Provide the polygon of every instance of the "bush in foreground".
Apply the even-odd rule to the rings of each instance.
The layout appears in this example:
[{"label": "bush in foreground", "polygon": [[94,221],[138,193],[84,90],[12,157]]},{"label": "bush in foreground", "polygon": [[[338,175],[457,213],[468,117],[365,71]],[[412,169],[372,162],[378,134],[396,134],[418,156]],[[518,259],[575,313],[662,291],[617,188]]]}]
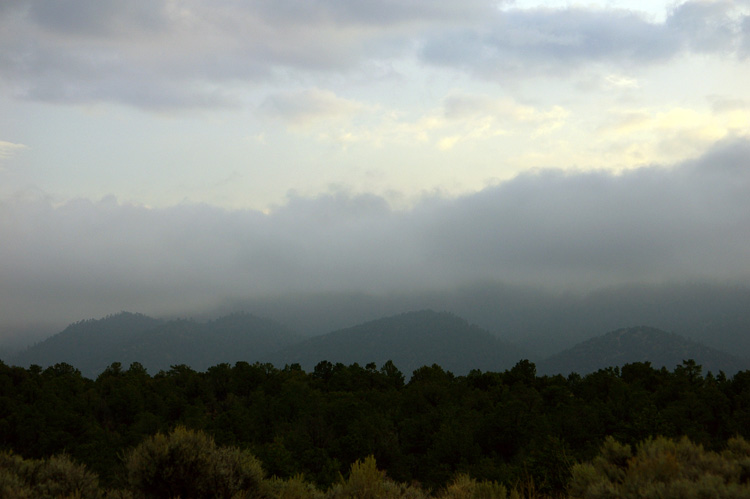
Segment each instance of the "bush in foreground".
[{"label": "bush in foreground", "polygon": [[494,481],[478,481],[465,474],[460,474],[447,486],[445,490],[439,497],[443,499],[520,499],[519,493],[515,490],[511,491],[510,496],[505,486]]},{"label": "bush in foreground", "polygon": [[405,498],[421,499],[427,497],[421,488],[397,483],[386,477],[385,472],[378,469],[374,456],[368,456],[363,460],[359,460],[351,465],[350,472],[348,479],[340,478],[339,482],[330,489],[327,496],[332,499],[398,499]]},{"label": "bush in foreground", "polygon": [[[0,498],[69,498],[84,499],[104,497],[118,499],[179,497],[183,499],[211,497],[235,498],[302,499],[306,498],[331,499],[421,499],[434,496],[418,485],[394,482],[378,469],[374,457],[370,456],[351,465],[350,472],[324,493],[299,475],[286,479],[276,478],[264,479],[260,462],[253,455],[234,447],[220,447],[205,433],[179,427],[170,433],[153,435],[129,451],[124,457],[125,489],[105,491],[100,489],[97,477],[66,455],[54,456],[44,460],[24,459],[8,451],[0,452]],[[570,498],[660,498],[667,497],[696,498],[750,498],[750,443],[739,437],[730,440],[722,453],[709,451],[685,438],[673,440],[661,437],[645,440],[633,448],[608,437],[597,455],[591,462],[573,465],[568,491]],[[458,474],[444,489],[431,492],[441,499],[512,499],[545,497],[535,491],[533,485],[509,490],[502,484],[492,481],[478,481],[465,474]]]},{"label": "bush in foreground", "polygon": [[578,464],[573,467],[569,491],[571,497],[592,499],[603,498],[655,498],[660,497],[702,498],[717,497],[750,498],[750,444],[740,437],[729,440],[727,450],[719,453],[704,450],[702,446],[693,443],[685,437],[677,441],[661,437],[646,440],[637,446],[634,455],[630,446],[619,443],[609,436],[601,448],[600,455],[589,463]]},{"label": "bush in foreground", "polygon": [[74,497],[82,499],[96,498],[101,497],[98,480],[95,474],[88,471],[84,465],[76,463],[67,455],[57,455],[44,460],[24,459],[8,451],[2,451],[0,455],[0,497],[22,499],[29,498],[40,499],[66,497]]},{"label": "bush in foreground", "polygon": [[251,454],[234,447],[218,447],[210,436],[180,426],[167,435],[157,434],[147,439],[125,455],[125,465],[128,489],[133,492],[148,497],[212,498],[216,497],[229,498],[237,496],[246,497],[262,497],[263,472],[260,462]]}]

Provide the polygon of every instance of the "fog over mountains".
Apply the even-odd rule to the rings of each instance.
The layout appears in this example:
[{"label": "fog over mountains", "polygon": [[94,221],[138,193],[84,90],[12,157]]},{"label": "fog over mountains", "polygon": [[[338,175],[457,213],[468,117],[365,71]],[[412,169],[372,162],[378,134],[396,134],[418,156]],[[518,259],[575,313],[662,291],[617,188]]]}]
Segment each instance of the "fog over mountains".
[{"label": "fog over mountains", "polygon": [[750,361],[735,356],[686,339],[679,335],[644,326],[616,330],[580,343],[571,348],[545,359],[537,366],[539,374],[552,374],[576,372],[583,375],[610,367],[620,367],[626,364],[640,362],[649,362],[656,368],[665,367],[670,370],[688,360],[695,360],[702,368],[704,373],[711,372],[715,374],[722,372],[729,375],[750,368]]},{"label": "fog over mountains", "polygon": [[587,374],[596,370],[636,362],[650,362],[654,367],[671,369],[690,358],[714,374],[722,371],[730,375],[750,367],[750,356],[736,356],[704,345],[673,333],[645,326],[621,329],[596,336],[546,358],[450,313],[421,310],[382,318],[308,338],[297,335],[278,323],[246,313],[236,313],[205,322],[181,319],[161,320],[126,312],[95,320],[80,321],[40,343],[4,360],[13,365],[29,366],[35,364],[45,367],[61,363],[71,364],[88,377],[95,378],[114,362],[127,366],[136,361],[154,374],[182,364],[201,371],[219,364],[250,363],[270,363],[279,368],[296,365],[311,373],[320,362],[367,365],[380,368],[389,361],[408,376],[419,367],[437,364],[456,375],[464,375],[474,370],[500,372],[510,369],[523,359],[533,359],[541,374]]},{"label": "fog over mountains", "polygon": [[50,199],[22,197],[0,200],[0,354],[7,355],[63,329],[68,323],[131,309],[155,317],[215,318],[243,310],[274,321],[301,335],[317,335],[391,315],[421,309],[448,310],[542,359],[602,333],[639,324],[676,332],[715,348],[750,356],[750,167],[750,140],[724,141],[702,157],[672,167],[652,166],[615,174],[598,171],[571,173],[552,170],[537,171],[456,199],[432,195],[408,209],[394,210],[383,197],[335,192],[310,199],[291,195],[286,203],[267,213],[249,210],[233,211],[191,204],[156,209],[105,199],[99,202],[78,201],[55,205]]},{"label": "fog over mountains", "polygon": [[378,295],[359,293],[324,293],[265,299],[250,300],[234,305],[280,322],[304,334],[321,334],[377,318],[412,310],[427,309],[448,310],[485,329],[525,348],[533,356],[540,358],[556,353],[579,342],[608,331],[644,324],[664,330],[677,332],[713,347],[750,356],[750,288],[742,286],[726,286],[695,283],[619,286],[586,293],[561,293],[526,287],[487,283],[456,287],[452,291]]}]

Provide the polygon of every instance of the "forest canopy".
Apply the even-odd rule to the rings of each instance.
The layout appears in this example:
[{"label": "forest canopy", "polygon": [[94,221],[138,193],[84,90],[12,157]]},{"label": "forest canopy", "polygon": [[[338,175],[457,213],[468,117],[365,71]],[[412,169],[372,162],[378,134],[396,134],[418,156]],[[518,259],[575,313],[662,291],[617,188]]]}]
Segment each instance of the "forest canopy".
[{"label": "forest canopy", "polygon": [[570,481],[579,464],[593,461],[609,439],[634,449],[647,440],[661,437],[679,442],[684,436],[702,452],[724,452],[733,437],[750,438],[750,372],[740,372],[732,377],[703,373],[701,366],[689,360],[669,371],[642,362],[603,370],[584,376],[537,376],[535,364],[524,360],[504,372],[473,371],[465,376],[456,376],[436,364],[416,369],[409,380],[391,361],[380,366],[321,362],[309,373],[292,364],[280,370],[269,364],[218,364],[201,373],[181,364],[152,376],[137,362],[126,368],[114,362],[94,380],[86,378],[72,365],[13,367],[0,362],[0,449],[18,459],[39,461],[62,455],[94,474],[103,488],[122,488],[128,484],[124,466],[138,445],[182,429],[204,435],[218,449],[237,449],[221,456],[257,463],[266,479],[292,480],[302,474],[305,485],[320,491],[331,490],[352,472],[351,466],[370,457],[393,484],[419,484],[420,490],[436,493],[458,483],[498,484],[510,491],[522,483],[533,483],[538,494],[566,494],[572,483],[582,487],[589,482]]}]

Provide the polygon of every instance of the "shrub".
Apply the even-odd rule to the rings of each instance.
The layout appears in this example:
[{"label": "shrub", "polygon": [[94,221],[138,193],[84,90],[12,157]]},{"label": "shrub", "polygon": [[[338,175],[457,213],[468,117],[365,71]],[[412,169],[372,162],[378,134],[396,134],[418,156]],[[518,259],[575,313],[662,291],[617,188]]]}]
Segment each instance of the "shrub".
[{"label": "shrub", "polygon": [[747,480],[746,470],[750,469],[750,447],[743,439],[734,439],[728,444],[728,449],[721,454],[704,450],[702,446],[694,444],[685,437],[677,441],[661,437],[647,440],[638,445],[634,456],[630,447],[620,444],[610,437],[604,442],[600,455],[591,462],[575,465],[572,470],[572,477],[569,488],[570,496],[576,498],[630,498],[669,497],[697,498],[720,497],[750,497],[750,486]]},{"label": "shrub", "polygon": [[125,457],[125,464],[128,487],[135,493],[147,497],[211,498],[216,497],[229,498],[238,495],[246,497],[260,497],[263,472],[259,461],[249,453],[233,447],[218,447],[212,438],[204,433],[178,427],[168,435],[158,434],[149,438],[127,453]]},{"label": "shrub", "polygon": [[465,474],[459,474],[454,478],[453,482],[448,485],[440,497],[444,499],[504,499],[508,497],[507,490],[505,486],[494,481],[483,481],[479,482]]},{"label": "shrub", "polygon": [[377,469],[376,462],[374,456],[369,456],[363,460],[357,460],[351,467],[349,477],[346,481],[341,477],[340,481],[329,490],[328,497],[332,499],[379,499],[421,499],[427,496],[420,488],[397,483],[387,478],[384,472]]},{"label": "shrub", "polygon": [[46,498],[75,497],[84,499],[101,497],[98,478],[94,473],[88,471],[84,465],[76,463],[67,455],[57,455],[44,460],[26,460],[8,451],[0,453],[0,497],[17,498]]},{"label": "shrub", "polygon": [[321,499],[326,496],[321,492],[312,484],[305,481],[303,475],[296,475],[286,480],[274,477],[266,481],[265,486],[266,495],[270,498],[277,499]]}]

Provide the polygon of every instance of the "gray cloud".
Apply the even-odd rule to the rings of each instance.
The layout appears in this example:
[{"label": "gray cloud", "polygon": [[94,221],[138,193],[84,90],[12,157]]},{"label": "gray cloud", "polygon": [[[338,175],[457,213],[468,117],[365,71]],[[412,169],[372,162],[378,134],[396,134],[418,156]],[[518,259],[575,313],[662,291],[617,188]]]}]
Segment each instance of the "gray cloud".
[{"label": "gray cloud", "polygon": [[295,0],[282,0],[275,2],[257,2],[257,7],[266,19],[278,22],[307,24],[311,22],[320,23],[333,23],[343,25],[354,24],[376,26],[386,26],[429,21],[452,22],[459,20],[475,20],[494,12],[498,3],[484,0],[471,0],[459,3],[448,0],[427,1],[419,0],[380,0],[372,2],[351,2],[344,0],[321,0],[310,2]]},{"label": "gray cloud", "polygon": [[182,2],[140,0],[132,2],[77,0],[66,2],[48,2],[41,0],[19,0],[0,8],[0,84],[5,84],[17,97],[58,102],[115,101],[149,109],[225,105],[233,103],[232,96],[217,95],[212,89],[218,84],[241,81],[254,82],[269,78],[278,67],[306,71],[345,70],[370,57],[389,57],[404,50],[409,45],[401,42],[421,29],[445,23],[463,23],[483,17],[494,10],[494,3],[483,0],[463,2],[409,0],[404,2],[385,0],[364,3],[329,0],[310,2],[295,0],[245,2],[189,0]]},{"label": "gray cloud", "polygon": [[226,300],[300,292],[359,292],[388,293],[419,289],[448,289],[478,281],[499,281],[558,289],[571,287],[583,290],[622,283],[694,280],[750,282],[750,250],[750,140],[721,143],[703,157],[671,167],[648,167],[615,175],[603,172],[564,173],[553,169],[524,175],[480,192],[455,199],[428,197],[406,212],[393,210],[384,199],[374,195],[331,194],[313,198],[291,196],[285,204],[268,215],[255,211],[228,211],[204,205],[180,205],[159,210],[119,203],[112,197],[98,202],[79,200],[57,206],[46,199],[5,199],[0,205],[0,316],[8,324],[47,319],[64,322],[129,309],[153,314],[211,307]]},{"label": "gray cloud", "polygon": [[748,188],[747,155],[750,150],[746,142],[720,147],[700,160],[670,170],[658,167],[640,169],[617,176],[602,172],[571,174],[554,171],[523,175],[498,187],[458,201],[431,233],[437,259],[455,261],[453,280],[463,273],[479,278],[482,274],[509,281],[593,286],[626,282],[694,278],[748,278],[740,263],[750,255],[747,249],[750,205],[742,190]]},{"label": "gray cloud", "polygon": [[750,15],[746,15],[742,21],[742,31],[740,43],[740,53],[744,58],[750,56]]},{"label": "gray cloud", "polygon": [[602,62],[617,64],[646,64],[664,61],[686,51],[735,53],[739,50],[745,21],[740,12],[742,2],[729,0],[721,2],[688,1],[676,7],[668,16],[665,22],[652,22],[634,12],[625,10],[594,10],[581,8],[559,9],[510,10],[491,17],[484,25],[435,34],[427,40],[423,47],[422,56],[425,61],[434,64],[461,67],[486,77],[495,78],[550,72],[560,75],[573,70],[585,63]]},{"label": "gray cloud", "polygon": [[165,28],[168,21],[165,9],[165,3],[146,0],[135,0],[126,2],[87,0],[70,0],[63,2],[50,2],[42,0],[29,0],[25,3],[29,17],[41,26],[54,32],[64,33],[76,36],[95,36],[119,34],[133,34],[133,31],[157,31]]},{"label": "gray cloud", "polygon": [[690,1],[676,7],[667,20],[667,27],[680,34],[690,49],[699,52],[718,52],[735,50],[741,34],[743,16],[736,13],[742,2],[726,1],[710,2]]},{"label": "gray cloud", "polygon": [[520,76],[550,71],[560,74],[586,63],[640,64],[666,60],[688,50],[748,54],[748,21],[738,13],[739,2],[687,2],[677,7],[663,24],[650,22],[634,13],[620,10],[499,10],[496,2],[474,0],[470,2],[381,0],[369,2],[283,0],[276,2],[243,2],[191,0],[180,2],[138,0],[131,2],[80,0],[61,2],[18,0],[0,8],[0,84],[18,98],[63,102],[114,101],[148,109],[237,105],[237,96],[216,92],[216,86],[229,82],[253,83],[274,77],[278,69],[306,72],[351,70],[368,61],[399,58],[420,47],[423,62],[462,68],[487,77]]}]

